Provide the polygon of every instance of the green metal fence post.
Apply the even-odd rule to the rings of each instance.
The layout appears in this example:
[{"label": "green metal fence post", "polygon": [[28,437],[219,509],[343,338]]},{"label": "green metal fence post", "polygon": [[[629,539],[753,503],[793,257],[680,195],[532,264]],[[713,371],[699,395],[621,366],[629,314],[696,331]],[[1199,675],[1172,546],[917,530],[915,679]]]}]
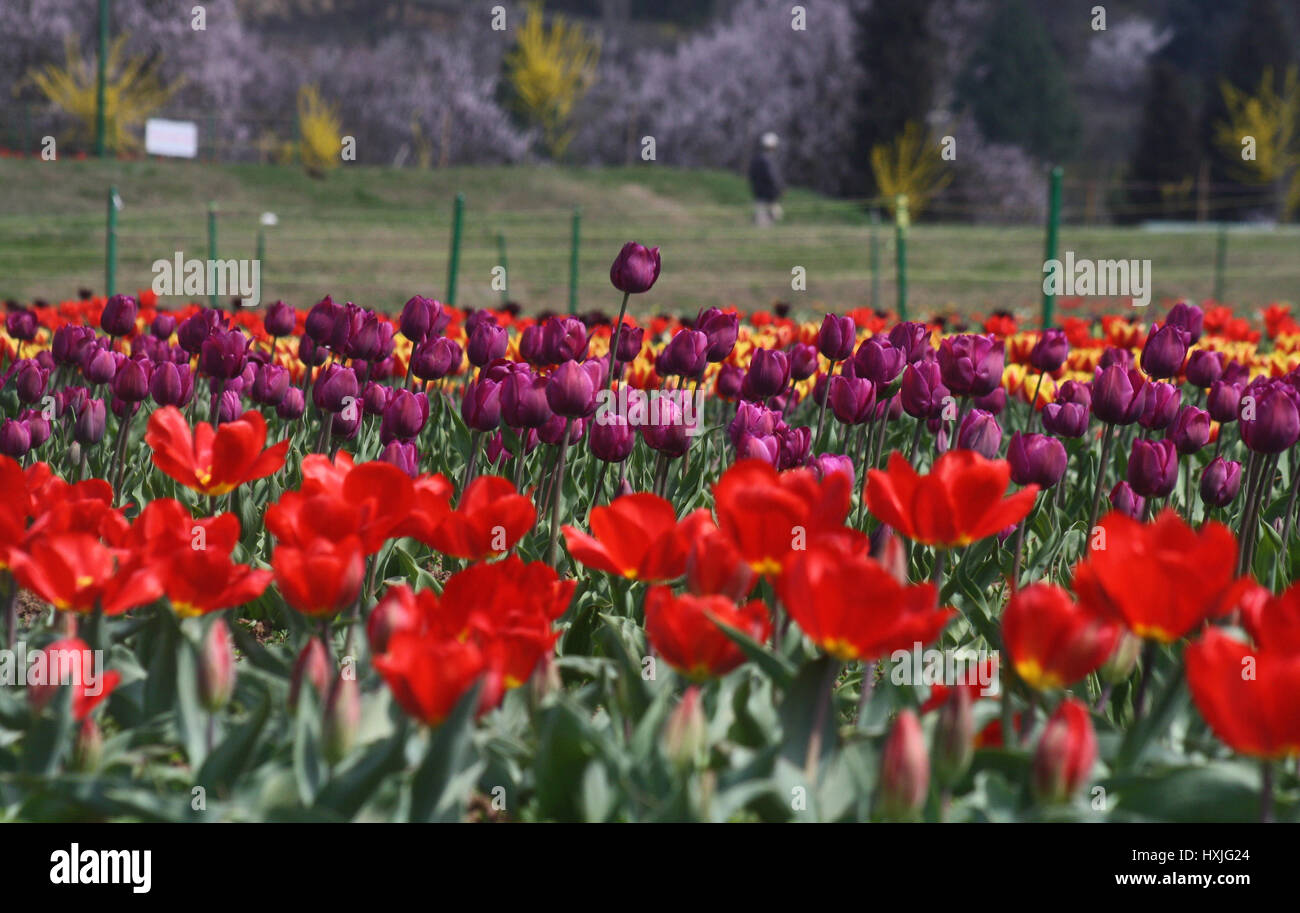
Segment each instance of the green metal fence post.
[{"label": "green metal fence post", "polygon": [[1221,222],[1218,226],[1215,265],[1214,300],[1221,303],[1224,299],[1225,289],[1225,276],[1228,240],[1227,225]]},{"label": "green metal fence post", "polygon": [[456,303],[457,285],[460,249],[463,225],[464,201],[464,193],[457,193],[454,201],[452,230],[448,270],[447,303],[453,307]]},{"label": "green metal fence post", "polygon": [[[217,205],[213,200],[208,207],[208,261],[214,261],[218,260],[217,247]],[[215,283],[209,287],[209,305],[214,308],[218,307]]]},{"label": "green metal fence post", "polygon": [[108,191],[107,202],[106,246],[105,259],[105,272],[106,294],[111,297],[116,293],[117,239],[117,226],[118,194],[115,186],[111,186]]},{"label": "green metal fence post", "polygon": [[577,312],[578,292],[579,256],[581,209],[575,206],[572,217],[570,267],[568,313],[572,315]]},{"label": "green metal fence post", "polygon": [[104,157],[106,152],[105,139],[106,126],[105,121],[106,63],[108,40],[108,0],[99,0],[98,48],[96,102],[95,139],[95,153],[97,157]]},{"label": "green metal fence post", "polygon": [[870,228],[869,239],[871,282],[871,294],[870,303],[873,311],[877,309],[879,300],[880,244],[878,234],[878,228],[880,221],[879,209],[873,207],[870,212]]},{"label": "green metal fence post", "polygon": [[506,239],[504,232],[499,231],[497,235],[497,239],[499,259],[499,265],[502,270],[502,282],[501,297],[503,306],[509,302],[509,286]]},{"label": "green metal fence post", "polygon": [[[1049,185],[1049,201],[1045,248],[1045,261],[1055,260],[1057,255],[1061,202],[1061,194],[1063,170],[1060,166],[1056,166],[1051,170]],[[1047,291],[1045,285],[1042,300],[1042,330],[1053,326],[1055,295]]]},{"label": "green metal fence post", "polygon": [[896,264],[897,304],[898,320],[907,321],[907,257],[906,253],[907,233],[910,221],[908,210],[908,197],[900,193],[896,198],[895,220],[896,238]]}]

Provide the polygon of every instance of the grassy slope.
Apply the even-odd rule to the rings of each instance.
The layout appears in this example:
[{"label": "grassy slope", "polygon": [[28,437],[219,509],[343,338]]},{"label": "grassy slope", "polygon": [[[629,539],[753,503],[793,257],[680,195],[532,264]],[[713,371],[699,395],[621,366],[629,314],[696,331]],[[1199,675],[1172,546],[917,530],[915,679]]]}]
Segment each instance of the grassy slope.
[{"label": "grassy slope", "polygon": [[[347,166],[319,181],[286,167],[168,162],[0,161],[0,297],[62,299],[103,285],[105,190],[115,183],[125,203],[119,222],[119,288],[132,290],[150,283],[149,265],[158,258],[207,256],[206,202],[219,202],[219,254],[223,257],[253,257],[258,214],[274,210],[281,223],[269,231],[263,293],[304,305],[327,293],[373,306],[393,308],[415,291],[442,296],[446,290],[452,199],[459,190],[467,201],[458,301],[479,306],[501,300],[488,283],[499,260],[497,236],[504,233],[512,297],[533,308],[566,307],[572,207],[583,209],[579,308],[612,307],[618,302],[606,279],[609,261],[625,239],[663,246],[664,273],[659,286],[637,304],[653,310],[688,310],[720,301],[758,308],[782,299],[812,309],[842,309],[871,302],[870,227],[853,207],[795,190],[786,196],[787,222],[767,231],[749,225],[749,189],[741,176],[652,166],[585,170],[555,167],[401,170]],[[1003,307],[1029,312],[1036,306],[1041,281],[1042,229],[920,225],[913,228],[909,244],[910,303],[915,314],[951,307],[972,311]],[[1060,250],[1074,249],[1080,257],[1150,258],[1158,296],[1209,296],[1213,286],[1214,238],[1209,233],[1159,235],[1137,229],[1065,227]],[[1250,307],[1289,297],[1300,274],[1295,233],[1234,235],[1229,254],[1228,297]],[[880,304],[895,302],[893,232],[880,230]],[[791,291],[791,269],[806,269],[808,292]]]}]

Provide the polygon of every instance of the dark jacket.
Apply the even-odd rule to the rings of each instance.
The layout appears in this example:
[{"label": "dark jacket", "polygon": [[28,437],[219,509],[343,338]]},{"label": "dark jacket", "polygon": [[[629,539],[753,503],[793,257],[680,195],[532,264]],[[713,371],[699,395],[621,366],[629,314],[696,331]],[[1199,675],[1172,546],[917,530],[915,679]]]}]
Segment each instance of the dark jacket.
[{"label": "dark jacket", "polygon": [[749,169],[749,178],[755,199],[762,202],[774,202],[779,199],[783,190],[783,183],[777,163],[773,155],[766,151],[759,151],[752,158]]}]

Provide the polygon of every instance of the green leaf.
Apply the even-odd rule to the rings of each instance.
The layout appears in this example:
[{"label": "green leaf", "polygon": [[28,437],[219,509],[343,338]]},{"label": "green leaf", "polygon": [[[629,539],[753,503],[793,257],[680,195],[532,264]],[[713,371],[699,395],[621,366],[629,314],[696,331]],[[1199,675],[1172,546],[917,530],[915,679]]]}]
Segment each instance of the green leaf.
[{"label": "green leaf", "polygon": [[794,678],[796,669],[794,665],[764,645],[759,643],[745,633],[720,621],[714,621],[727,637],[737,644],[743,653],[750,659],[782,689],[788,688]]},{"label": "green leaf", "polygon": [[476,779],[482,762],[477,763],[472,739],[474,722],[482,685],[478,684],[463,696],[451,713],[432,733],[424,760],[416,772],[412,787],[410,818],[412,822],[453,821],[462,818],[472,785]]}]

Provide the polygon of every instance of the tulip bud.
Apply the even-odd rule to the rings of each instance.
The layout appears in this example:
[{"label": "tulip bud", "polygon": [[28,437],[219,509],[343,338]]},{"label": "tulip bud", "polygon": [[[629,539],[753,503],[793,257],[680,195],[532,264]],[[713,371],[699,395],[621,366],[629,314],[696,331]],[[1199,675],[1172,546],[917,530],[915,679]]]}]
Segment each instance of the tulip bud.
[{"label": "tulip bud", "polygon": [[1178,388],[1169,383],[1158,382],[1149,384],[1149,391],[1145,407],[1138,420],[1143,427],[1155,430],[1167,428],[1175,419],[1181,403],[1181,397]]},{"label": "tulip bud", "polygon": [[1067,467],[1067,456],[1063,444],[1055,438],[1044,435],[1015,432],[1009,444],[1007,458],[1010,465],[1012,481],[1021,485],[1036,484],[1041,488],[1049,488],[1057,484],[1064,475]]},{"label": "tulip bud", "polygon": [[478,368],[504,356],[508,343],[508,334],[504,327],[485,322],[478,325],[469,339],[466,351],[470,363]]},{"label": "tulip bud", "polygon": [[788,358],[784,352],[760,348],[753,351],[749,367],[742,383],[741,397],[752,402],[761,402],[783,391],[790,380],[790,368]]},{"label": "tulip bud", "polygon": [[1098,674],[1105,683],[1117,684],[1128,679],[1136,664],[1143,645],[1141,638],[1126,630],[1121,633],[1111,654],[1098,670]]},{"label": "tulip bud", "polygon": [[1269,378],[1260,378],[1247,385],[1242,399],[1240,432],[1242,440],[1248,448],[1258,453],[1275,454],[1289,449],[1300,437],[1300,411],[1297,407],[1297,395],[1295,390],[1283,381]]},{"label": "tulip bud", "polygon": [[378,459],[396,466],[413,479],[419,476],[419,455],[415,443],[393,440],[387,444]]},{"label": "tulip bud", "polygon": [[702,695],[698,686],[690,686],[684,694],[681,701],[671,714],[665,725],[662,744],[664,753],[668,760],[680,769],[699,769],[707,766],[708,739],[707,724],[702,706]]},{"label": "tulip bud", "polygon": [[817,347],[808,344],[796,343],[790,350],[791,377],[796,381],[802,381],[812,376],[819,368]]},{"label": "tulip bud", "polygon": [[653,286],[659,275],[661,267],[661,260],[658,247],[648,248],[634,242],[627,242],[613,262],[610,272],[611,283],[620,291],[630,294],[644,293]]},{"label": "tulip bud", "polygon": [[987,459],[996,459],[1001,445],[1002,431],[995,417],[989,413],[979,409],[971,409],[964,417],[958,432],[958,448],[972,450],[979,453]]},{"label": "tulip bud", "polygon": [[1144,413],[1150,393],[1149,383],[1143,374],[1135,369],[1125,369],[1117,365],[1111,365],[1101,370],[1093,382],[1092,397],[1092,411],[1102,421],[1112,424],[1125,425],[1132,424]]},{"label": "tulip bud", "polygon": [[590,415],[595,410],[596,380],[599,366],[592,362],[579,363],[569,360],[560,365],[547,381],[546,394],[548,404],[555,415],[573,418]]},{"label": "tulip bud", "polygon": [[278,406],[286,394],[290,384],[290,377],[287,369],[280,365],[274,364],[266,364],[257,372],[251,388],[251,396],[254,401],[269,406]]},{"label": "tulip bud", "polygon": [[1186,332],[1189,344],[1194,344],[1201,338],[1204,320],[1204,313],[1200,307],[1185,301],[1179,301],[1170,310],[1166,317],[1166,325],[1182,328]]},{"label": "tulip bud", "polygon": [[1032,765],[1032,789],[1038,801],[1046,803],[1062,803],[1068,801],[1088,779],[1097,756],[1097,744],[1094,729],[1087,709],[1078,699],[1070,698],[1063,701],[1048,721],[1038,742]]},{"label": "tulip bud", "polygon": [[851,317],[826,314],[817,338],[817,346],[820,353],[833,362],[841,361],[851,356],[856,340],[856,327]]},{"label": "tulip bud", "polygon": [[1060,369],[1064,364],[1069,351],[1069,343],[1063,330],[1058,328],[1049,328],[1044,331],[1031,350],[1029,357],[1030,365],[1040,372],[1053,373]]},{"label": "tulip bud", "polygon": [[84,445],[92,445],[98,443],[103,438],[106,428],[106,408],[102,399],[91,399],[86,401],[74,427],[74,437],[76,441]]},{"label": "tulip bud", "polygon": [[929,758],[919,721],[912,710],[906,709],[899,713],[885,745],[880,771],[879,812],[886,820],[908,820],[916,817],[923,807],[928,791],[930,772]]},{"label": "tulip bud", "polygon": [[88,382],[93,385],[98,385],[110,382],[117,372],[117,362],[112,353],[107,350],[99,348],[91,348],[85,353],[82,371]]},{"label": "tulip bud", "polygon": [[361,709],[359,688],[355,679],[340,672],[334,680],[325,703],[322,720],[321,741],[322,754],[330,765],[337,764],[345,758],[355,744],[360,727]]},{"label": "tulip bud", "polygon": [[416,345],[411,358],[411,371],[418,379],[426,381],[438,380],[456,372],[459,368],[463,359],[463,351],[457,342],[443,337],[429,339]]},{"label": "tulip bud", "polygon": [[126,336],[134,330],[138,309],[138,303],[133,297],[119,294],[109,298],[103,309],[100,320],[101,328],[111,336]]},{"label": "tulip bud", "polygon": [[408,340],[417,345],[425,341],[429,334],[432,321],[431,300],[422,296],[416,295],[407,301],[402,310],[399,322],[400,331]]},{"label": "tulip bud", "polygon": [[1166,322],[1165,326],[1154,325],[1149,333],[1141,355],[1141,367],[1149,376],[1159,379],[1176,377],[1187,354],[1190,336],[1186,329]]},{"label": "tulip bud", "polygon": [[296,659],[291,673],[288,703],[290,710],[296,710],[301,687],[304,681],[315,689],[318,696],[325,695],[332,672],[332,663],[324,644],[318,638],[312,637],[307,643]]},{"label": "tulip bud", "polygon": [[72,765],[75,770],[88,773],[96,770],[102,761],[104,750],[104,739],[100,728],[92,716],[87,716],[80,724],[74,745]]},{"label": "tulip bud", "polygon": [[879,387],[886,387],[897,378],[907,364],[905,351],[896,348],[883,336],[873,336],[864,341],[853,358],[857,376],[867,379]]},{"label": "tulip bud", "polygon": [[1221,378],[1224,367],[1224,358],[1223,353],[1205,349],[1197,349],[1190,354],[1185,370],[1187,381],[1193,385],[1202,389],[1208,388]]},{"label": "tulip bud", "polygon": [[939,344],[938,357],[943,383],[956,396],[982,396],[993,391],[1001,384],[1005,360],[1005,344],[989,335],[962,334],[946,338]]},{"label": "tulip bud", "polygon": [[640,353],[644,343],[644,331],[642,327],[629,326],[625,324],[622,328],[619,336],[618,345],[617,360],[624,363],[633,361]]},{"label": "tulip bud", "polygon": [[1145,499],[1137,494],[1128,482],[1122,481],[1115,485],[1109,495],[1108,500],[1114,509],[1135,520],[1141,520],[1145,505]]},{"label": "tulip bud", "polygon": [[1205,467],[1200,484],[1200,493],[1205,505],[1212,507],[1224,507],[1233,501],[1239,493],[1242,480],[1242,468],[1240,463],[1235,461],[1226,461],[1221,457],[1216,457]]},{"label": "tulip bud", "polygon": [[305,397],[299,388],[291,386],[287,389],[283,398],[276,407],[276,414],[282,419],[291,421],[300,418],[305,411]]},{"label": "tulip bud", "polygon": [[623,416],[598,412],[590,431],[589,446],[593,454],[599,459],[608,463],[622,462],[629,456],[635,446],[635,438],[632,427]]},{"label": "tulip bud", "polygon": [[31,436],[30,429],[27,423],[19,420],[5,419],[0,425],[0,454],[16,459],[27,453],[31,446]]},{"label": "tulip bud", "polygon": [[24,308],[11,311],[6,315],[5,324],[7,334],[13,339],[25,342],[30,342],[35,339],[38,325],[35,313]]},{"label": "tulip bud", "polygon": [[[856,477],[855,469],[851,456],[829,453],[823,453],[814,458],[810,464],[819,480],[824,480],[833,473],[840,473],[849,479],[850,487],[854,485]],[[882,526],[877,529],[888,529]]]},{"label": "tulip bud", "polygon": [[198,661],[198,689],[201,703],[210,712],[217,712],[228,703],[233,693],[237,674],[230,632],[224,620],[218,618],[210,626],[200,646]]},{"label": "tulip bud", "polygon": [[956,686],[941,707],[935,732],[934,759],[935,780],[942,786],[951,787],[965,774],[973,758],[975,729],[972,697],[969,688]]},{"label": "tulip bud", "polygon": [[919,419],[926,419],[938,415],[942,409],[944,399],[951,395],[948,389],[942,384],[941,371],[937,362],[932,360],[923,360],[907,366],[902,375],[899,398],[903,408],[910,416]]},{"label": "tulip bud", "polygon": [[1212,419],[1222,424],[1226,424],[1236,421],[1242,397],[1242,387],[1229,381],[1223,380],[1217,380],[1211,385],[1207,397],[1206,407]]},{"label": "tulip bud", "polygon": [[264,317],[264,327],[268,335],[276,338],[291,335],[296,327],[296,314],[293,308],[282,300],[278,300],[268,305]]}]

